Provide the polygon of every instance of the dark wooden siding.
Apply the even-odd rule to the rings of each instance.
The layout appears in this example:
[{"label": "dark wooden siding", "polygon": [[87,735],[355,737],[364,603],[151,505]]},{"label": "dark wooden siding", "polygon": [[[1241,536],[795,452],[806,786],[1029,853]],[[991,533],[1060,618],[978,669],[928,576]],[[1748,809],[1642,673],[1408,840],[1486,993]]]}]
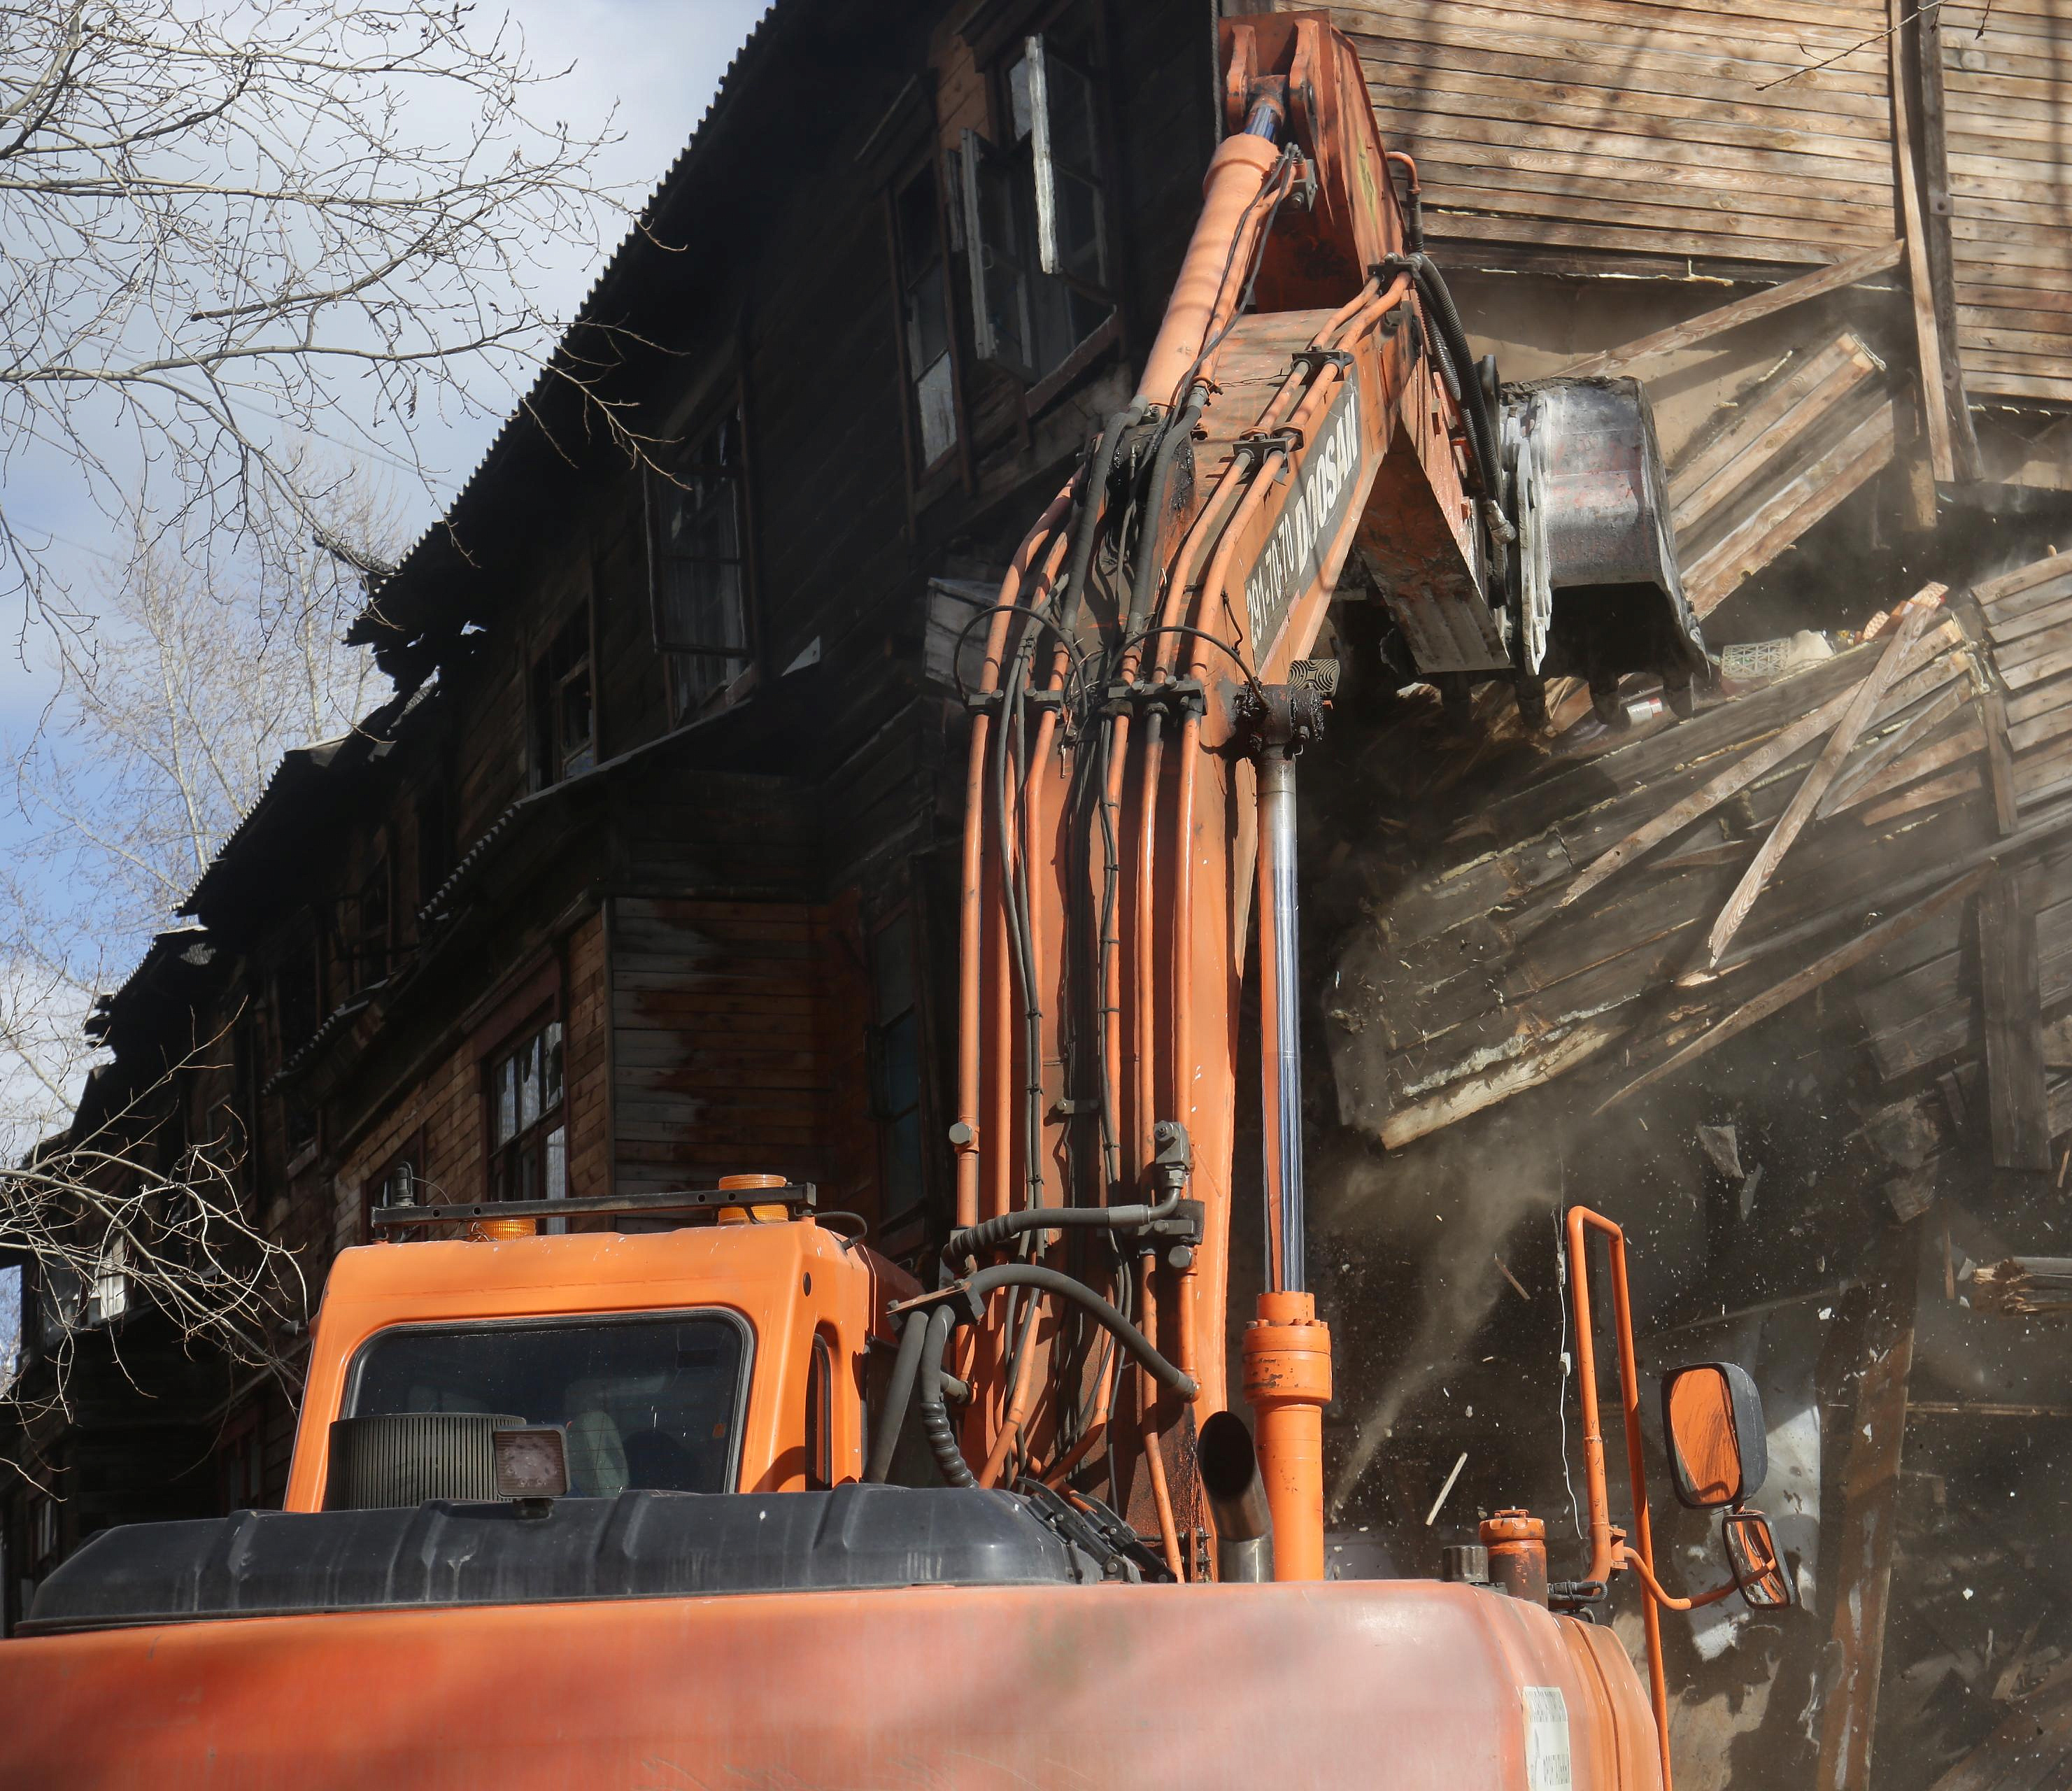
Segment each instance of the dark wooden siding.
[{"label": "dark wooden siding", "polygon": [[835,1187],[856,1180],[846,1162],[853,1150],[831,1123],[860,1077],[862,1048],[861,972],[852,949],[843,949],[832,910],[817,903],[732,902],[623,896],[610,905],[615,1191],[623,1193],[704,1184],[727,1172],[776,1172]]}]

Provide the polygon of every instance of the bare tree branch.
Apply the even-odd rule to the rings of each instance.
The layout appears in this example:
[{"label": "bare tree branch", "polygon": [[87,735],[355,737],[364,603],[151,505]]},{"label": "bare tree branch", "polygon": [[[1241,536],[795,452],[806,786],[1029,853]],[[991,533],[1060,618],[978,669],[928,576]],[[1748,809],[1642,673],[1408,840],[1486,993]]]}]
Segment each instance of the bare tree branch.
[{"label": "bare tree branch", "polygon": [[[331,526],[335,484],[315,477],[302,444],[319,434],[345,453],[407,467],[434,499],[444,493],[411,444],[421,416],[500,418],[553,352],[567,326],[531,296],[545,247],[590,253],[627,208],[590,171],[613,136],[533,116],[553,72],[534,67],[514,26],[438,0],[273,0],[199,8],[180,0],[0,0],[0,230],[8,243],[9,281],[0,287],[0,474],[67,463],[111,519],[140,493],[189,545],[240,538],[257,511],[295,513],[302,533]],[[34,518],[0,497],[0,578],[36,620],[84,628]],[[603,330],[595,352],[556,369],[586,406],[621,346]],[[615,406],[594,406],[594,426],[636,455],[641,447]]]}]

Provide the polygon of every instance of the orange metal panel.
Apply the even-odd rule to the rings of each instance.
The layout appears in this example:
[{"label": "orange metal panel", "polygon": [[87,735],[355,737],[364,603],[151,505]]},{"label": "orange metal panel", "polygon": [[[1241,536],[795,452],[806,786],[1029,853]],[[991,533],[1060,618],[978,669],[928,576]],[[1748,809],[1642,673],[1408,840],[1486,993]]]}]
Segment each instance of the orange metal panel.
[{"label": "orange metal panel", "polygon": [[1393,1791],[1653,1791],[1651,1718],[1612,1637],[1496,1593],[1425,1582],[1347,1582],[1281,1586],[917,1589],[865,1594],[805,1593],[233,1621],[0,1644],[0,1790],[203,1791],[264,1787],[617,1791],[617,1788],[782,1787],[786,1791],[936,1786],[1313,1787],[1385,1784]]}]

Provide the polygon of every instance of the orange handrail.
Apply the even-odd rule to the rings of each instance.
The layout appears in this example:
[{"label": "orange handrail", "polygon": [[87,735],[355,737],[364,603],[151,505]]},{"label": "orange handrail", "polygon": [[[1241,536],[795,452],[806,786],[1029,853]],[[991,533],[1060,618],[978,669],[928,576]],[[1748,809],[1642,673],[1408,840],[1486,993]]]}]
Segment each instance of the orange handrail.
[{"label": "orange handrail", "polygon": [[[1613,1572],[1630,1564],[1638,1569],[1651,1594],[1660,1594],[1655,1577],[1639,1416],[1639,1381],[1634,1340],[1623,1232],[1615,1222],[1578,1205],[1567,1213],[1569,1278],[1574,1302],[1578,1381],[1582,1411],[1591,1557],[1586,1579],[1605,1583]],[[1587,1230],[1595,1230],[1607,1238],[1630,1484],[1634,1498],[1634,1546],[1630,1552],[1616,1545],[1610,1524],[1588,1278]],[[1658,1608],[1652,1595],[1642,1604],[1651,1702],[1656,1721],[1664,1791],[1671,1791],[1667,1691]]]}]

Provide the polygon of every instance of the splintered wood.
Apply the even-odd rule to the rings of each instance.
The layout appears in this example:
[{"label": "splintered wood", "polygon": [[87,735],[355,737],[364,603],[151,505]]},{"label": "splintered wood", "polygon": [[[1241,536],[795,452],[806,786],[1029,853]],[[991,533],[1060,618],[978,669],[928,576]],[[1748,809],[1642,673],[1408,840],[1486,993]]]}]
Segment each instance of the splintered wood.
[{"label": "splintered wood", "polygon": [[2046,1316],[2058,1320],[2072,1315],[2072,1258],[2016,1257],[1974,1269],[1960,1288],[1973,1309],[2008,1316]]},{"label": "splintered wood", "polygon": [[[1596,752],[1553,759],[1531,780],[1484,803],[1447,860],[1382,900],[1342,954],[1327,1011],[1342,1116],[1395,1147],[1556,1077],[1588,1070],[1598,1106],[1669,1076],[1788,1007],[1827,989],[1819,1024],[1868,1046],[1873,1070],[1888,1081],[1927,1071],[1975,1088],[2007,1166],[2037,1168],[2072,1114],[2072,1080],[2044,1076],[2040,1022],[2072,1002],[2072,558],[2013,570],[1933,608],[1934,588],[1876,640]],[[1983,927],[1993,977],[1982,987],[1977,934]]]}]

